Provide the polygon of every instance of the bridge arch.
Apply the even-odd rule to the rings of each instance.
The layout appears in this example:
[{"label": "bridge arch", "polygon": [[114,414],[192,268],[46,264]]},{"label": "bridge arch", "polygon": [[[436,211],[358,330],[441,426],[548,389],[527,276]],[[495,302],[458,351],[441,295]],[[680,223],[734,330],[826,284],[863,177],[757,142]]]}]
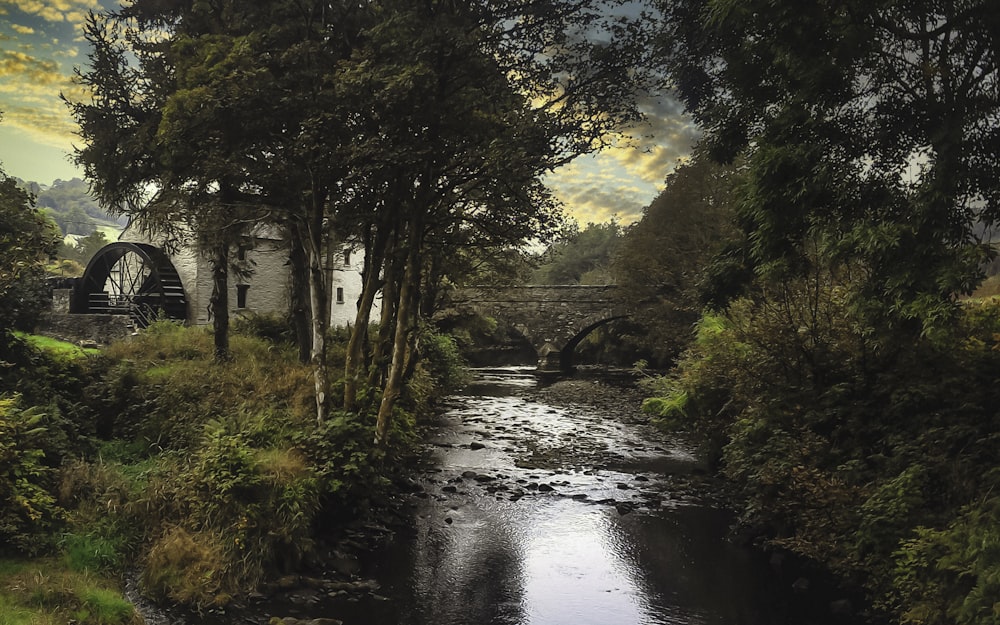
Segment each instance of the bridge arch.
[{"label": "bridge arch", "polygon": [[627,318],[627,314],[620,314],[615,316],[605,317],[588,324],[566,343],[558,353],[558,362],[553,362],[546,365],[542,370],[554,370],[557,366],[560,371],[567,371],[572,370],[574,363],[574,357],[576,349],[580,342],[596,329],[617,320]]}]

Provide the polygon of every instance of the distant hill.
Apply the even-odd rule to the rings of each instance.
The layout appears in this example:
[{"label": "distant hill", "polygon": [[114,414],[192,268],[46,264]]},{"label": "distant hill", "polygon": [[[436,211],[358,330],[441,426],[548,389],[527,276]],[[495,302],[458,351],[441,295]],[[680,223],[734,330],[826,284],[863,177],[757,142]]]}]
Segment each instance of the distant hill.
[{"label": "distant hill", "polygon": [[68,181],[57,180],[50,186],[41,185],[37,182],[18,180],[19,186],[35,195],[37,206],[44,209],[56,222],[64,235],[88,235],[97,230],[120,232],[127,222],[125,217],[115,219],[107,214],[90,194],[87,183],[78,177]]}]

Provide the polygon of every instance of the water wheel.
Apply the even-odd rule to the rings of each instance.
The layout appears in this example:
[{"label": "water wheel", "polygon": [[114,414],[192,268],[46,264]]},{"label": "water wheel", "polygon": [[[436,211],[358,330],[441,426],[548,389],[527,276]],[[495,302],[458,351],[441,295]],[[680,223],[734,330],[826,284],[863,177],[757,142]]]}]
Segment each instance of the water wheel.
[{"label": "water wheel", "polygon": [[128,314],[137,327],[145,327],[152,321],[160,317],[183,320],[187,315],[187,305],[182,284],[176,270],[165,253],[151,245],[140,243],[116,242],[103,247],[90,261],[74,295],[71,312],[97,314]]}]

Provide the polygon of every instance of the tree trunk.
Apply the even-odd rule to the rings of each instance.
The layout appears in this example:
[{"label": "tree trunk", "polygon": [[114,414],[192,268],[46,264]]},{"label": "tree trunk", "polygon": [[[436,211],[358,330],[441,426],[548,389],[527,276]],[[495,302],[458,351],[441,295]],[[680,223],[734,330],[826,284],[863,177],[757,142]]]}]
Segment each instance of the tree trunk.
[{"label": "tree trunk", "polygon": [[326,360],[326,334],[330,314],[327,293],[326,274],[323,261],[324,257],[324,210],[325,194],[315,184],[312,190],[304,240],[308,262],[308,279],[310,302],[311,330],[312,338],[310,352],[310,361],[313,367],[317,423],[323,423],[326,419],[328,410],[329,390],[329,379]]},{"label": "tree trunk", "polygon": [[399,294],[391,361],[377,417],[375,437],[375,444],[380,447],[385,447],[394,406],[402,391],[406,361],[406,355],[410,334],[414,331],[416,293],[420,284],[420,265],[419,261],[420,237],[419,224],[416,219],[411,224],[409,240],[409,247]]},{"label": "tree trunk", "polygon": [[395,244],[385,264],[385,272],[381,313],[378,334],[372,347],[371,364],[368,380],[369,386],[373,388],[380,386],[381,382],[387,375],[386,371],[388,366],[386,355],[390,353],[390,346],[395,330],[396,317],[399,304],[399,292],[402,268],[399,259],[395,257]]},{"label": "tree trunk", "polygon": [[228,258],[229,254],[228,243],[217,243],[213,248],[210,263],[211,264],[213,289],[210,298],[209,311],[213,320],[214,356],[216,362],[228,362],[231,358],[229,343],[229,304],[228,281]]},{"label": "tree trunk", "polygon": [[302,239],[301,229],[294,225],[289,226],[290,237],[289,262],[291,275],[290,286],[290,310],[291,320],[294,328],[299,362],[303,364],[309,363],[312,348],[309,285],[309,260]]},{"label": "tree trunk", "polygon": [[387,228],[379,228],[373,241],[366,252],[362,294],[359,301],[354,326],[351,331],[345,359],[344,406],[345,411],[352,411],[356,409],[358,388],[363,377],[364,345],[372,307],[380,285],[380,274],[388,237]]}]

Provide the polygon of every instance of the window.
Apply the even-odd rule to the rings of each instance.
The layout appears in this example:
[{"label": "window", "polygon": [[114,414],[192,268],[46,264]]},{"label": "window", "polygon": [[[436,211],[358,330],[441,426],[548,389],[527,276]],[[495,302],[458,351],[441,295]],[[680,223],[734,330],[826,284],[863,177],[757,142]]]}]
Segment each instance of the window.
[{"label": "window", "polygon": [[344,265],[349,267],[351,264],[351,250],[345,250],[343,253]]},{"label": "window", "polygon": [[247,296],[249,288],[249,285],[237,285],[237,309],[243,309],[247,308]]},{"label": "window", "polygon": [[337,287],[336,292],[336,301],[339,305],[345,303],[344,295],[344,291],[343,287]]},{"label": "window", "polygon": [[247,261],[247,252],[252,248],[252,244],[242,244],[238,246],[237,253],[237,259],[240,261]]}]

